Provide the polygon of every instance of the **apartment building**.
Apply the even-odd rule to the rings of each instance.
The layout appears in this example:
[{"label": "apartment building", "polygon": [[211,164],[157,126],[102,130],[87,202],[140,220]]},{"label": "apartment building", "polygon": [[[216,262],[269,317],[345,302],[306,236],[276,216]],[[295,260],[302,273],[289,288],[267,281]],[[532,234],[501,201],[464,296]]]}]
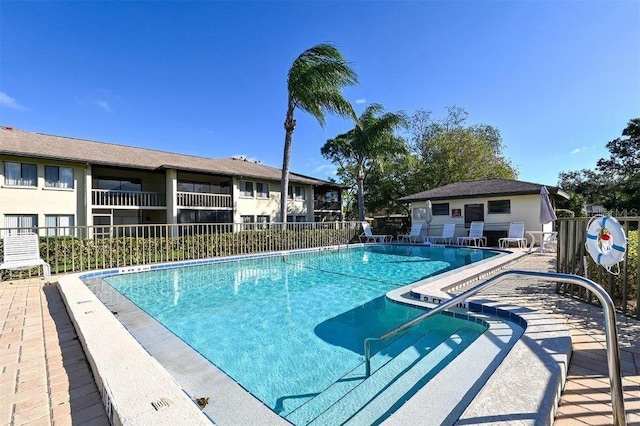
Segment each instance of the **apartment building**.
[{"label": "apartment building", "polygon": [[[30,132],[0,126],[0,227],[60,227],[94,225],[211,223],[267,223],[280,221],[281,170],[258,163],[234,158],[213,159],[133,147]],[[287,206],[287,222],[331,221],[342,220],[341,187],[334,183],[290,172],[289,200]]]}]

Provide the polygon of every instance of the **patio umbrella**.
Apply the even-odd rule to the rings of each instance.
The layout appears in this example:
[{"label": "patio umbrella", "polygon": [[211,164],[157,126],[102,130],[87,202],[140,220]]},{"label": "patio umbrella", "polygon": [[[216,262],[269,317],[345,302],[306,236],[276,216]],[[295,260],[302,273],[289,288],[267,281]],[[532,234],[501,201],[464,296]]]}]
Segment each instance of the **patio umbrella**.
[{"label": "patio umbrella", "polygon": [[540,202],[540,211],[539,220],[542,225],[544,225],[557,219],[555,212],[549,198],[549,193],[546,186],[542,186],[540,193],[541,197]]},{"label": "patio umbrella", "polygon": [[426,200],[426,215],[425,222],[427,226],[427,235],[428,237],[428,233],[429,225],[433,219],[432,204],[430,200]]}]

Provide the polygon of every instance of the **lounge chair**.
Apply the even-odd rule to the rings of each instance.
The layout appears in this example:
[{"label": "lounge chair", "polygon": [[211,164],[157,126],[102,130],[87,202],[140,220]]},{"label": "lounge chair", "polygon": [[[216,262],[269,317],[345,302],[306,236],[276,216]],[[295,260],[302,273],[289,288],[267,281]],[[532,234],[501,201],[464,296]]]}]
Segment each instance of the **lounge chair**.
[{"label": "lounge chair", "polygon": [[375,242],[379,243],[390,242],[394,239],[392,235],[378,234],[373,234],[371,227],[368,222],[365,221],[361,223],[363,228],[363,233],[359,235],[360,242]]},{"label": "lounge chair", "polygon": [[51,283],[50,265],[40,258],[38,234],[33,233],[22,233],[18,234],[8,234],[3,237],[4,253],[4,257],[3,261],[0,265],[0,271],[4,269],[9,270],[24,270],[39,266],[43,266],[43,272],[47,283]]},{"label": "lounge chair", "polygon": [[508,236],[504,238],[500,238],[498,241],[501,248],[507,248],[512,243],[516,243],[519,248],[526,248],[527,242],[526,238],[524,238],[524,230],[525,226],[523,222],[512,222],[509,226]]},{"label": "lounge chair", "polygon": [[421,236],[422,226],[422,223],[413,224],[411,230],[409,234],[402,234],[397,236],[398,242],[407,242],[411,243],[416,242],[420,242],[424,243],[425,238],[422,234]]},{"label": "lounge chair", "polygon": [[474,246],[486,246],[487,242],[487,238],[483,235],[484,221],[474,221],[471,222],[468,236],[464,237],[457,237],[457,245],[471,245],[472,242]]},{"label": "lounge chair", "polygon": [[437,243],[442,240],[444,244],[452,244],[454,239],[455,229],[455,223],[446,223],[443,225],[442,236],[433,236],[427,237],[429,242],[433,243]]}]

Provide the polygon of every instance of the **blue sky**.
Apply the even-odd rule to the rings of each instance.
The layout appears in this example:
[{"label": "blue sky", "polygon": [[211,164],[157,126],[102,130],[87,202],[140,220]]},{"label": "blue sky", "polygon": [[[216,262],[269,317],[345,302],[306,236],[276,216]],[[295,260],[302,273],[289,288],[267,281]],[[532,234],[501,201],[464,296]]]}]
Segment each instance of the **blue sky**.
[{"label": "blue sky", "polygon": [[[469,114],[468,124],[483,123],[499,128],[506,146],[505,154],[519,170],[519,179],[555,186],[559,172],[594,167],[598,159],[608,154],[605,143],[620,136],[629,119],[640,116],[640,1],[427,1],[369,2],[365,1],[153,2],[29,2],[0,1],[0,124],[31,131],[210,157],[244,156],[278,168],[282,166],[287,71],[298,54],[321,41],[335,44],[356,69],[361,83],[344,91],[359,115],[369,103],[381,103],[387,111],[431,110],[436,118],[445,118],[447,105],[464,107]],[[352,122],[332,116],[324,129],[311,117],[299,111],[293,141],[291,171],[323,178],[330,177],[336,168],[321,157],[320,149],[327,140],[354,127]]]}]

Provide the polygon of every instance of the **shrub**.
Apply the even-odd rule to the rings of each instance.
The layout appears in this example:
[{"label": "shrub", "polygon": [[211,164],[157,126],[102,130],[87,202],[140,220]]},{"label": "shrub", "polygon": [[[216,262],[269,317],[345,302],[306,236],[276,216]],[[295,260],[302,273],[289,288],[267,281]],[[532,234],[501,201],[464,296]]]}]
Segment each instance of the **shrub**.
[{"label": "shrub", "polygon": [[560,218],[571,218],[575,217],[575,213],[571,210],[565,209],[556,209],[555,212],[557,217]]}]

